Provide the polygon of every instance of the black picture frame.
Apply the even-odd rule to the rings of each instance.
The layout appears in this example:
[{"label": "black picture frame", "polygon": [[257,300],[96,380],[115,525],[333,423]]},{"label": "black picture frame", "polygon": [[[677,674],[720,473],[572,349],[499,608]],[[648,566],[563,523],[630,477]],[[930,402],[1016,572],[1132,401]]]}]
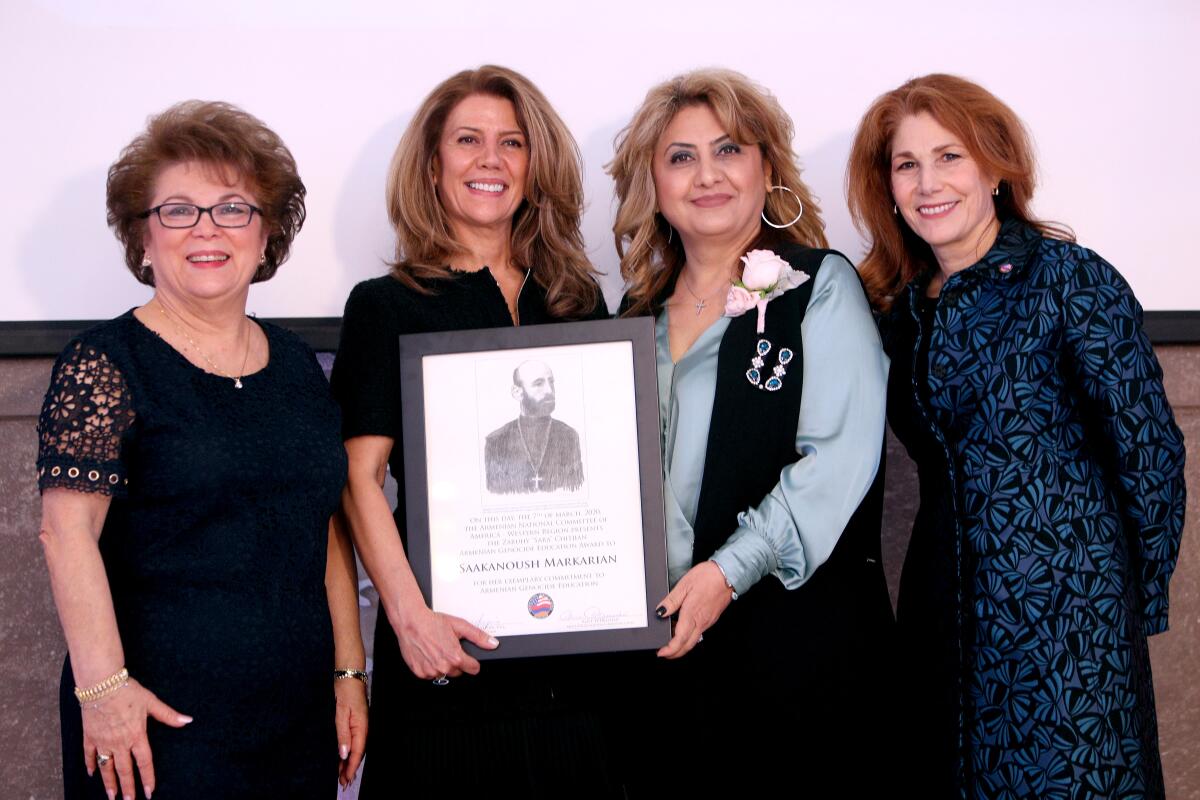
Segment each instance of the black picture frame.
[{"label": "black picture frame", "polygon": [[[642,575],[641,599],[645,612],[645,624],[631,627],[499,635],[501,646],[494,650],[484,650],[464,641],[464,649],[479,660],[649,649],[665,646],[670,637],[669,620],[659,620],[653,611],[668,591],[666,560],[666,533],[659,434],[660,421],[653,319],[647,318],[621,319],[405,335],[399,337],[404,447],[408,558],[427,603],[438,611],[433,576],[434,544],[430,528],[441,527],[444,520],[431,519],[430,486],[430,445],[428,434],[427,402],[445,413],[445,404],[461,403],[464,420],[480,401],[478,397],[464,399],[440,388],[435,377],[426,382],[427,360],[431,356],[474,354],[485,360],[503,359],[508,351],[531,351],[627,341],[633,393],[630,400],[635,417],[638,478],[636,499],[640,505]],[[535,509],[545,502],[537,490],[521,489],[532,496],[527,501]],[[468,458],[476,475],[480,464]],[[623,594],[624,602],[633,603],[631,595]],[[531,596],[529,614],[536,617]],[[592,375],[588,385],[597,386]]]}]

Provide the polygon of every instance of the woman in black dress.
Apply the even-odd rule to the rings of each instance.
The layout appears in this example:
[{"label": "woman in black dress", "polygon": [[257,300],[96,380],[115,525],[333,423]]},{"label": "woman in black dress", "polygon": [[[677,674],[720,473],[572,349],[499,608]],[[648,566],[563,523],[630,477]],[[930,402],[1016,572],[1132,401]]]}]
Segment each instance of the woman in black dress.
[{"label": "woman in black dress", "polygon": [[330,524],[345,477],[345,457],[337,437],[338,413],[312,353],[295,335],[245,316],[249,285],[274,276],[304,218],[304,187],[284,143],[257,119],[226,103],[180,103],[154,118],[108,171],[108,215],[135,278],[155,289],[148,303],[76,337],[57,360],[39,423],[39,482],[43,495],[42,539],[69,651],[61,689],[65,795],[69,798],[138,797],[329,797],[341,763],[341,782],[352,779],[366,740],[364,653],[358,626],[355,563],[348,539]]},{"label": "woman in black dress", "polygon": [[[579,232],[582,197],[581,159],[570,133],[539,90],[521,75],[502,67],[486,66],[449,77],[422,103],[396,150],[388,180],[388,212],[397,233],[397,252],[389,275],[360,283],[348,298],[332,381],[343,415],[343,433],[350,466],[344,504],[358,551],[381,597],[374,647],[373,746],[362,788],[364,798],[439,789],[525,791],[537,796],[561,789],[565,780],[603,791],[604,749],[597,724],[576,691],[591,689],[581,666],[593,662],[569,659],[497,661],[483,668],[460,647],[461,638],[490,649],[497,641],[465,620],[432,611],[425,603],[406,558],[398,334],[523,325],[602,316],[607,313]],[[383,494],[382,483],[388,466],[401,486],[394,516]]]}]

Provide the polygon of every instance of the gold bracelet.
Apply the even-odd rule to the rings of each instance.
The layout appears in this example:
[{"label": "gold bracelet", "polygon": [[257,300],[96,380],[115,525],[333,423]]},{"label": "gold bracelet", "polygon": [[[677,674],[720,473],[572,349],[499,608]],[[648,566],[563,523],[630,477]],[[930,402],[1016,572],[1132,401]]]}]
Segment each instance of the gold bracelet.
[{"label": "gold bracelet", "polygon": [[81,706],[87,703],[98,701],[114,693],[128,684],[129,676],[128,669],[123,666],[120,670],[99,683],[86,688],[75,687],[74,693]]},{"label": "gold bracelet", "polygon": [[368,678],[368,674],[364,671],[351,668],[347,669],[334,669],[334,680],[354,679],[362,681],[366,686]]}]

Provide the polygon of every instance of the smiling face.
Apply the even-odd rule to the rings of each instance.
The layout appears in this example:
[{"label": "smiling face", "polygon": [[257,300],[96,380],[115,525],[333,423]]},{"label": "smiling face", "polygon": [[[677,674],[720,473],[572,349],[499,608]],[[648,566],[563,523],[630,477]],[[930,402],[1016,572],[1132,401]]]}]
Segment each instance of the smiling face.
[{"label": "smiling face", "polygon": [[[155,213],[147,219],[144,237],[144,250],[152,265],[156,294],[177,305],[185,303],[242,296],[242,302],[266,248],[268,235],[267,228],[259,214],[255,212],[249,225],[241,228],[225,228],[215,225],[209,213],[202,213],[195,227],[178,229],[164,227]],[[242,202],[258,206],[255,193],[240,175],[231,184],[226,180],[237,175],[234,171],[196,162],[180,162],[164,168],[156,179],[150,207],[156,207],[165,203],[188,203],[207,208],[225,202]]]},{"label": "smiling face", "polygon": [[513,217],[524,199],[529,160],[527,140],[518,123],[514,107],[509,100],[489,95],[470,95],[457,104],[448,115],[440,138],[434,171],[438,194],[453,229],[462,240],[462,229],[499,227],[511,231]]},{"label": "smiling face", "polygon": [[695,240],[729,241],[731,245],[751,242],[758,234],[770,171],[757,145],[734,142],[708,105],[687,106],[676,114],[656,143],[652,167],[659,210],[682,238],[685,249]]},{"label": "smiling face", "polygon": [[898,126],[891,143],[891,187],[896,206],[910,228],[930,246],[943,271],[950,273],[974,264],[991,247],[999,226],[992,197],[995,180],[985,174],[959,138],[946,129],[927,113],[906,116]]}]

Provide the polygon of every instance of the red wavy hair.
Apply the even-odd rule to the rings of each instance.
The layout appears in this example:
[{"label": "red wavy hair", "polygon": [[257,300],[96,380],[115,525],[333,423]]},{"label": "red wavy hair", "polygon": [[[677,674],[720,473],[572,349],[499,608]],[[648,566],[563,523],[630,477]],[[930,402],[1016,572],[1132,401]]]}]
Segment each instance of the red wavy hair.
[{"label": "red wavy hair", "polygon": [[980,85],[956,76],[937,73],[915,78],[875,99],[858,126],[851,150],[846,179],[849,209],[856,228],[868,239],[871,247],[858,267],[869,297],[876,309],[887,312],[895,295],[911,280],[937,263],[929,246],[909,228],[900,215],[895,214],[891,185],[891,141],[900,122],[908,116],[926,113],[961,140],[985,173],[999,181],[999,195],[994,198],[998,219],[1023,221],[1050,237],[1074,241],[1074,233],[1064,225],[1035,219],[1030,208],[1036,182],[1036,162],[1032,141],[1027,129],[1013,110]]}]

